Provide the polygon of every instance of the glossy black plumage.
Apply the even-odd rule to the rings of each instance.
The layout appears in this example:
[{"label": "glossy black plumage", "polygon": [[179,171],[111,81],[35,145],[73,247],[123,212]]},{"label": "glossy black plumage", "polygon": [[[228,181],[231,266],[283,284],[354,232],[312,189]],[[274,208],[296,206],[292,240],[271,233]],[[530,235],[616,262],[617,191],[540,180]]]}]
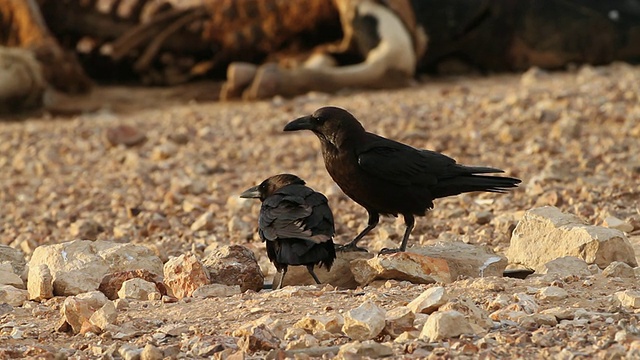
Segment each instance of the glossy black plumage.
[{"label": "glossy black plumage", "polygon": [[327,171],[344,192],[348,196],[367,210],[369,217],[368,226],[349,243],[346,248],[356,248],[357,242],[377,225],[380,215],[403,215],[406,227],[401,246],[387,251],[405,251],[408,238],[415,221],[414,216],[424,216],[426,211],[433,208],[433,200],[466,192],[478,191],[493,192],[504,192],[510,188],[516,187],[520,180],[515,178],[493,176],[481,174],[504,172],[502,170],[488,167],[471,167],[458,164],[451,158],[433,151],[418,149],[365,131],[364,127],[346,110],[335,107],[322,107],[311,115],[299,118],[287,124],[283,131],[310,130],[321,140],[323,157]]},{"label": "glossy black plumage", "polygon": [[334,245],[332,239],[335,233],[332,213],[328,205],[327,198],[322,194],[306,186],[304,181],[295,175],[287,174],[279,174],[271,177],[263,181],[260,185],[252,187],[240,195],[245,198],[259,198],[262,203],[259,218],[259,234],[262,240],[266,242],[267,255],[281,274],[280,283],[281,287],[289,265],[305,265],[316,283],[320,282],[313,270],[315,265],[323,266],[329,271],[336,257]]}]

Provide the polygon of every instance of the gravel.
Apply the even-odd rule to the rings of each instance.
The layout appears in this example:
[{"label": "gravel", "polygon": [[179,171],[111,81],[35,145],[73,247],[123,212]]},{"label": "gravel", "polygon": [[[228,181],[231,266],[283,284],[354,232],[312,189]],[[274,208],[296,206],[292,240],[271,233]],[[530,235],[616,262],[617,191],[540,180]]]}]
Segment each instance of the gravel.
[{"label": "gravel", "polygon": [[[342,194],[325,171],[317,139],[311,134],[286,134],[281,131],[287,121],[329,104],[344,107],[360,119],[367,130],[422,148],[443,152],[463,164],[494,166],[524,180],[520,188],[506,195],[470,194],[439,200],[427,218],[418,218],[410,242],[428,244],[435,239],[484,244],[502,254],[508,249],[511,229],[527,209],[552,204],[595,225],[605,225],[612,216],[634,226],[628,235],[637,252],[640,242],[640,188],[640,68],[620,63],[603,68],[588,67],[540,76],[498,75],[482,78],[425,79],[411,88],[379,91],[346,91],[333,95],[314,93],[294,98],[251,103],[201,103],[146,89],[98,89],[115,101],[128,102],[124,112],[114,106],[69,118],[46,116],[1,124],[0,134],[0,242],[22,250],[28,257],[38,245],[68,241],[80,236],[149,246],[163,261],[189,251],[204,257],[205,250],[228,244],[242,244],[254,250],[261,261],[266,253],[255,232],[259,204],[237,201],[238,194],[275,173],[296,173],[315,189],[326,194],[335,214],[337,244],[349,241],[366,223],[365,211]],[[100,344],[90,336],[70,336],[54,331],[60,317],[61,297],[10,309],[0,306],[0,356],[21,354],[87,357],[112,355],[126,358],[145,351],[156,355],[196,357],[238,350],[229,344],[233,329],[268,314],[290,326],[306,315],[343,314],[369,300],[386,311],[405,306],[430,286],[388,281],[351,291],[339,291],[326,286],[292,291],[290,298],[272,297],[268,291],[248,292],[224,298],[204,299],[186,298],[178,302],[134,301],[118,314],[117,324],[128,331],[101,336]],[[518,320],[499,320],[489,332],[433,342],[408,338],[402,344],[383,337],[374,340],[392,347],[394,356],[487,356],[499,358],[597,356],[611,358],[640,355],[637,308],[616,302],[615,292],[639,290],[634,278],[606,278],[598,274],[560,278],[535,277],[531,279],[460,280],[445,286],[450,298],[466,297],[490,313],[510,306],[523,308],[521,294],[534,293],[537,308]],[[113,130],[124,127],[147,141],[113,142]],[[380,222],[395,242],[402,230],[402,220],[385,219]],[[542,312],[552,308],[569,309],[570,319],[551,321]],[[332,336],[317,345],[333,349],[351,341],[345,336]],[[180,335],[156,335],[160,325],[186,325]],[[267,262],[260,261],[269,277],[274,272]]]}]

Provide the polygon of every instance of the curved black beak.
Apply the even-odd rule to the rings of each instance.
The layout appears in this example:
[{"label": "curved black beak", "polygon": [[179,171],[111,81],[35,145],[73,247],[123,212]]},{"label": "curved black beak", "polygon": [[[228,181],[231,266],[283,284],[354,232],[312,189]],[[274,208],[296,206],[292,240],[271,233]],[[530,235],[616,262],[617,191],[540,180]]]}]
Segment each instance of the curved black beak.
[{"label": "curved black beak", "polygon": [[314,124],[313,120],[311,116],[306,116],[295,119],[287,124],[286,125],[283,130],[286,131],[309,130],[313,129],[314,125]]},{"label": "curved black beak", "polygon": [[259,191],[259,186],[255,186],[246,190],[240,194],[240,198],[260,198],[261,195]]}]

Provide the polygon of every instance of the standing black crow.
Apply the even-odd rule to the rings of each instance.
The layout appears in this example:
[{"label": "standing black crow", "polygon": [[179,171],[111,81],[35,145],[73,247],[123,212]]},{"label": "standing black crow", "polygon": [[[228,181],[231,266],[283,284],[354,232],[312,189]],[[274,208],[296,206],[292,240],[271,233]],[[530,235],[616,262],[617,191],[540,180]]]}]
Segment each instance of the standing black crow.
[{"label": "standing black crow", "polygon": [[471,167],[458,164],[453,159],[434,151],[422,150],[367,132],[354,116],[345,110],[337,107],[322,107],[311,115],[299,118],[287,124],[283,131],[310,130],[320,139],[325,166],[328,172],[344,193],[367,210],[369,217],[367,227],[343,248],[347,250],[358,249],[357,242],[378,224],[380,215],[403,215],[406,225],[406,229],[399,249],[383,249],[383,252],[405,251],[408,238],[414,226],[414,216],[424,216],[426,211],[433,208],[433,200],[466,192],[481,191],[500,193],[517,186],[521,181],[515,178],[483,175],[479,174],[504,172],[502,170],[488,167]]},{"label": "standing black crow", "polygon": [[329,271],[336,257],[335,248],[332,239],[335,234],[333,216],[326,197],[322,194],[306,186],[304,181],[295,175],[287,174],[279,174],[266,179],[262,183],[243,192],[239,197],[246,198],[259,198],[262,203],[259,218],[259,234],[262,240],[266,242],[267,255],[271,261],[281,273],[279,288],[281,288],[289,265],[305,265],[316,283],[321,284],[313,270],[315,265],[322,265]]}]

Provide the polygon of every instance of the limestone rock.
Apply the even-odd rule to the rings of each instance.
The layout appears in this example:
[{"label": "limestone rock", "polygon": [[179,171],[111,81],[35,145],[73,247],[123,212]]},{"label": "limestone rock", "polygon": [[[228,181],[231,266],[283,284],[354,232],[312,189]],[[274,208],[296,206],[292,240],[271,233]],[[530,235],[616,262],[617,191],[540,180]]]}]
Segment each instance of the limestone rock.
[{"label": "limestone rock", "polygon": [[203,263],[209,272],[211,283],[215,283],[229,285],[240,285],[242,292],[249,290],[259,291],[263,288],[264,282],[264,276],[261,271],[256,259],[252,251],[245,247],[240,245],[232,245],[222,247],[210,253],[203,259]]},{"label": "limestone rock", "polygon": [[147,343],[140,354],[140,360],[161,360],[165,358],[163,351],[161,350],[157,347],[150,343]]},{"label": "limestone rock", "polygon": [[118,291],[122,288],[122,284],[127,280],[138,278],[142,279],[148,282],[154,283],[158,292],[163,295],[166,295],[166,288],[163,282],[162,276],[153,273],[145,269],[137,269],[135,270],[121,271],[105,275],[100,284],[98,290],[102,292],[111,300],[118,299]]},{"label": "limestone rock", "polygon": [[415,313],[407,306],[401,306],[388,311],[387,310],[385,317],[385,323],[384,332],[390,335],[395,338],[403,333],[414,329],[413,325],[415,318]]},{"label": "limestone rock", "polygon": [[640,308],[640,292],[632,290],[626,290],[624,291],[616,292],[613,297],[619,301],[622,306],[629,307],[636,309]]},{"label": "limestone rock", "polygon": [[454,310],[447,311],[438,311],[430,315],[425,324],[418,338],[429,341],[436,341],[449,338],[457,337],[463,334],[473,334],[473,329],[462,313]]},{"label": "limestone rock", "polygon": [[192,231],[209,230],[211,230],[213,226],[213,221],[214,217],[212,211],[208,211],[204,213],[194,221],[190,227]]},{"label": "limestone rock", "polygon": [[80,333],[84,323],[90,319],[94,312],[101,308],[109,301],[103,293],[96,291],[90,292],[67,297],[64,301],[61,308],[61,313],[64,319],[71,327],[74,333]]},{"label": "limestone rock", "polygon": [[[353,260],[360,259],[370,259],[374,257],[372,253],[358,251],[352,252],[337,251],[335,260],[329,273],[324,267],[315,266],[314,271],[322,284],[330,284],[338,288],[355,289],[358,285],[351,270],[350,264]],[[284,280],[284,286],[299,285],[314,285],[315,282],[308,272],[305,266],[290,266]],[[277,273],[273,281],[274,288],[279,285],[280,276]]]},{"label": "limestone rock", "polygon": [[608,216],[604,221],[604,225],[610,228],[616,229],[627,233],[631,232],[634,230],[634,226],[630,223],[612,216]]},{"label": "limestone rock", "polygon": [[133,278],[123,282],[121,288],[117,293],[117,296],[122,299],[150,300],[150,296],[155,293],[159,295],[156,285],[154,283],[144,280],[140,278]]},{"label": "limestone rock", "polygon": [[589,266],[583,259],[573,256],[566,256],[555,259],[544,264],[540,273],[543,274],[557,274],[563,277],[574,275],[580,277],[592,275],[588,267]]},{"label": "limestone rock", "polygon": [[93,313],[90,317],[88,321],[92,324],[96,326],[101,330],[105,330],[109,324],[114,324],[117,317],[117,311],[115,306],[113,302],[107,301],[102,307]]},{"label": "limestone rock", "polygon": [[477,305],[475,302],[468,298],[464,297],[452,299],[450,301],[443,305],[437,310],[441,312],[453,310],[463,314],[474,330],[474,333],[478,333],[490,330],[493,326],[493,321],[489,318],[489,313]]},{"label": "limestone rock", "polygon": [[285,332],[294,328],[288,327],[288,326],[283,320],[274,318],[270,315],[265,315],[253,321],[246,323],[233,331],[232,335],[237,337],[241,337],[247,334],[254,333],[256,327],[264,326],[279,339],[286,336]]},{"label": "limestone rock", "polygon": [[351,269],[357,282],[361,285],[365,285],[375,280],[384,279],[406,280],[416,283],[449,283],[461,276],[468,277],[501,276],[507,264],[506,259],[482,247],[458,242],[439,242],[432,246],[408,248],[406,252],[378,256],[368,260],[356,260],[351,263]]},{"label": "limestone rock", "polygon": [[29,263],[29,267],[34,267],[44,263],[48,266],[53,278],[54,295],[73,295],[98,289],[100,283],[107,273],[138,269],[145,269],[153,273],[162,273],[162,261],[146,247],[127,243],[118,243],[107,241],[77,240],[58,244],[40,246],[35,250]]},{"label": "limestone rock", "polygon": [[617,261],[615,261],[610,264],[603,270],[602,275],[606,277],[612,277],[631,278],[635,278],[635,273],[634,269],[625,263]]},{"label": "limestone rock", "polygon": [[142,352],[142,349],[139,348],[134,345],[126,343],[121,345],[118,349],[118,353],[123,360],[139,360]]},{"label": "limestone rock", "polygon": [[538,295],[539,299],[546,300],[555,301],[562,300],[568,297],[568,292],[562,288],[555,286],[549,286],[543,288],[539,290]]},{"label": "limestone rock", "polygon": [[0,285],[10,285],[20,289],[25,289],[24,283],[21,277],[15,273],[12,266],[8,261],[4,263],[0,263]]},{"label": "limestone rock", "polygon": [[198,288],[203,285],[210,284],[209,273],[201,261],[194,254],[185,254],[169,259],[164,266],[164,282],[169,292],[179,299],[189,296]]},{"label": "limestone rock", "polygon": [[239,285],[232,286],[220,284],[209,284],[201,286],[194,291],[191,296],[195,298],[202,298],[223,297],[227,297],[242,293]]},{"label": "limestone rock", "polygon": [[422,313],[429,314],[437,310],[442,305],[447,302],[448,299],[445,288],[440,286],[436,286],[428,289],[423,292],[423,293],[413,300],[407,305],[411,310],[415,314]]},{"label": "limestone rock", "polygon": [[304,334],[299,338],[295,340],[289,342],[286,347],[287,350],[302,349],[306,349],[318,346],[319,342],[313,335],[309,334]]},{"label": "limestone rock", "polygon": [[99,223],[94,220],[90,219],[80,219],[71,224],[69,232],[73,238],[81,239],[86,240],[95,240],[100,233],[104,231],[104,229]]},{"label": "limestone rock", "polygon": [[28,300],[28,291],[20,289],[10,285],[0,285],[0,304],[5,303],[14,306],[22,306],[24,302]]},{"label": "limestone rock", "polygon": [[15,249],[9,246],[0,244],[0,264],[6,262],[10,263],[13,268],[13,272],[16,274],[22,274],[25,269],[26,262],[25,257],[23,252],[17,249]]},{"label": "limestone rock", "polygon": [[357,341],[348,343],[340,347],[340,349],[335,359],[338,360],[371,359],[381,358],[385,358],[393,355],[393,350],[390,346],[376,342],[371,340],[361,342]]},{"label": "limestone rock", "polygon": [[261,324],[245,331],[242,335],[233,335],[242,337],[238,340],[238,346],[244,351],[248,353],[253,353],[259,351],[266,351],[276,349],[280,346],[280,341],[271,330],[270,330],[263,324]]},{"label": "limestone rock", "polygon": [[629,241],[624,233],[618,230],[604,227],[588,225],[575,215],[563,213],[555,207],[547,206],[528,210],[514,230],[507,256],[511,263],[520,264],[538,271],[542,271],[545,263],[560,257],[569,256],[580,257],[588,263],[594,263],[603,268],[613,261],[622,261],[633,267],[637,266],[634,251]]},{"label": "limestone rock", "polygon": [[344,320],[342,316],[338,314],[334,314],[330,315],[306,315],[292,326],[295,328],[299,328],[304,329],[311,332],[315,334],[320,331],[327,331],[331,333],[340,333],[344,324]]},{"label": "limestone rock", "polygon": [[27,288],[29,295],[29,299],[39,301],[51,298],[53,297],[53,278],[47,264],[38,264],[40,265],[29,267]]},{"label": "limestone rock", "polygon": [[553,315],[558,321],[563,320],[570,320],[574,319],[575,315],[575,312],[580,309],[573,308],[567,307],[553,307],[555,308],[546,309],[540,312],[543,314]]},{"label": "limestone rock", "polygon": [[352,339],[362,341],[372,339],[378,335],[385,328],[385,310],[379,307],[370,301],[366,301],[362,305],[347,312],[344,318],[343,332]]}]

